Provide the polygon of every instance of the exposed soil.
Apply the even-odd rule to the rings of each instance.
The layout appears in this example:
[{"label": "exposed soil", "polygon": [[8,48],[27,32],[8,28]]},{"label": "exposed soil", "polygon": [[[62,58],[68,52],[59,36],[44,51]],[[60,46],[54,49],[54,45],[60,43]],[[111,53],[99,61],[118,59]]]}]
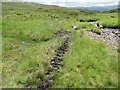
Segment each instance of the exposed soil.
[{"label": "exposed soil", "polygon": [[[50,61],[50,65],[49,69],[44,73],[46,74],[44,74],[46,78],[45,79],[42,83],[43,84],[37,87],[40,88],[47,88],[51,87],[52,84],[54,80],[54,76],[53,78],[55,71],[56,71],[61,67],[64,65],[61,63],[63,61],[63,57],[68,50],[69,49],[70,33],[67,31],[59,31],[54,34],[57,36],[59,36],[63,38],[64,40],[63,44],[56,50],[55,49],[56,54],[55,57],[53,57]],[[111,49],[118,49],[118,45],[120,34],[118,31],[120,30],[116,29],[111,29],[105,28],[101,28],[101,33],[100,35],[86,30],[85,30],[84,34],[86,34],[84,35],[94,40],[98,41],[103,42]]]},{"label": "exposed soil", "polygon": [[55,32],[56,35],[61,36],[64,40],[63,44],[56,50],[55,51],[56,53],[55,57],[53,57],[50,61],[51,64],[49,69],[45,72],[46,79],[43,81],[42,86],[41,85],[37,87],[40,88],[49,88],[51,85],[54,79],[53,76],[54,72],[58,70],[61,66],[63,66],[61,62],[62,62],[63,58],[63,57],[68,50],[69,48],[70,34],[68,31],[63,32],[59,31],[56,33]]}]

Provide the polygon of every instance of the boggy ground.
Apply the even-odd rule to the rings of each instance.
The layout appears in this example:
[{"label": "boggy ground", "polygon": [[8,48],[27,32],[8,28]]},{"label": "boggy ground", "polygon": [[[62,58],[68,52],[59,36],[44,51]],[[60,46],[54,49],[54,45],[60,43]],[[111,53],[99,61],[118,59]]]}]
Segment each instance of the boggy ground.
[{"label": "boggy ground", "polygon": [[[118,54],[113,50],[107,48],[105,44],[101,42],[97,42],[84,35],[84,29],[100,34],[101,30],[94,25],[85,21],[94,21],[99,20],[104,27],[120,27],[117,23],[117,12],[101,12],[85,10],[79,10],[68,8],[52,6],[42,5],[37,4],[33,3],[9,3],[5,2],[7,3],[3,3],[2,10],[3,11],[2,16],[3,21],[2,22],[2,37],[3,41],[2,68],[2,84],[4,88],[24,88],[28,87],[35,88],[39,87],[70,88],[97,88],[114,87],[114,88],[118,87]],[[73,25],[78,27],[81,30],[76,31],[71,28]],[[70,32],[70,41],[68,40],[69,34],[66,32]],[[66,39],[70,42],[64,43]],[[115,18],[111,18],[112,15]],[[68,49],[67,53],[65,51]],[[59,67],[59,69],[56,68]]]},{"label": "boggy ground", "polygon": [[[62,66],[64,65],[61,63],[63,61],[63,57],[68,50],[69,48],[70,34],[68,31],[64,31],[64,32],[59,31],[54,34],[59,35],[62,37],[63,37],[64,41],[62,45],[56,50],[54,51],[56,52],[55,57],[54,57],[50,60],[51,64],[50,62],[50,67],[48,69],[45,73],[46,74],[44,74],[46,78],[45,79],[42,83],[43,84],[39,84],[41,85],[37,87],[40,88],[47,88],[51,87],[51,86],[54,81],[54,76],[53,78],[55,71],[57,74],[57,70]],[[39,79],[39,77],[36,78]]]}]

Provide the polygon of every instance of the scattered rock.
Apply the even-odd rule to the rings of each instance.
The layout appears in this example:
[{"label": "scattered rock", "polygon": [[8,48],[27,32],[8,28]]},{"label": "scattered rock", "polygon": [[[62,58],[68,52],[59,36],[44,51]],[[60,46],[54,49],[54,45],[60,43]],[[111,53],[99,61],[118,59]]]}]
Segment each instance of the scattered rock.
[{"label": "scattered rock", "polygon": [[115,16],[110,16],[111,18],[115,18]]},{"label": "scattered rock", "polygon": [[75,30],[78,30],[78,27],[77,26],[73,26],[71,27]]},{"label": "scattered rock", "polygon": [[[120,40],[119,41],[120,33],[119,29],[115,29],[105,28],[104,29],[102,25],[100,25],[98,21],[93,21],[95,22],[90,22],[91,24],[95,24],[95,26],[100,28],[101,30],[101,35],[98,35],[94,33],[90,32],[85,32],[86,35],[92,39],[99,41],[101,41],[105,43],[106,43],[107,46],[112,49],[118,49],[118,43]],[[112,18],[114,18],[113,16]]]},{"label": "scattered rock", "polygon": [[[97,41],[104,42],[109,48],[114,49],[118,49],[119,36],[118,38],[117,34],[113,33],[112,34],[112,29],[110,29],[104,28],[106,29],[101,29],[102,33],[101,31],[101,35],[98,35],[95,33],[87,31],[85,31],[85,35],[90,38]],[[115,29],[113,30],[117,31]],[[116,32],[116,33],[117,33],[118,32]]]},{"label": "scattered rock", "polygon": [[97,27],[102,28],[104,27],[97,21],[93,21],[89,23],[96,25],[95,26]]}]

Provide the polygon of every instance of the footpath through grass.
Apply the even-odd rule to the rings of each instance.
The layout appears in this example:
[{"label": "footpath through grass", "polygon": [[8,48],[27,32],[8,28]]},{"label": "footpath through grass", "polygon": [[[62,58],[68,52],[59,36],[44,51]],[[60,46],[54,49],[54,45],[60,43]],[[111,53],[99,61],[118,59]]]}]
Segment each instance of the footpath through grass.
[{"label": "footpath through grass", "polygon": [[96,43],[96,42],[89,39],[83,36],[83,33],[79,32],[72,32],[72,37],[69,52],[65,55],[63,63],[64,66],[58,71],[60,72],[56,74],[55,80],[53,86],[55,88],[61,88],[59,87],[65,88],[67,87],[72,88],[89,88],[106,87],[118,87],[118,62],[117,53],[113,52],[112,52],[101,43]]},{"label": "footpath through grass", "polygon": [[[117,54],[113,51],[107,49],[104,44],[95,42],[84,36],[84,29],[96,32],[100,32],[100,29],[91,24],[87,22],[80,22],[79,19],[86,19],[85,15],[88,15],[89,17],[94,19],[94,15],[96,15],[97,20],[102,20],[103,17],[100,17],[102,14],[106,19],[112,15],[110,13],[106,14],[93,11],[83,10],[78,10],[67,8],[63,8],[52,6],[41,5],[30,3],[9,3],[5,2],[7,3],[3,3],[2,24],[2,37],[3,41],[2,62],[2,83],[4,88],[16,88],[25,87],[29,86],[36,87],[42,83],[46,77],[44,74],[48,68],[50,64],[50,59],[55,56],[55,50],[60,46],[63,41],[63,39],[58,36],[55,36],[55,32],[62,30],[67,30],[71,32],[71,40],[69,50],[66,54],[63,60],[63,67],[59,68],[59,73],[56,73],[54,79],[52,87],[72,87],[76,88],[83,87],[83,88],[90,87],[118,87],[118,71],[117,73],[118,65],[117,67],[118,59]],[[75,31],[70,27],[74,25],[79,27],[81,32]],[[116,22],[116,17],[112,19]],[[116,12],[112,14],[116,16]],[[105,25],[109,23],[108,21]],[[38,77],[39,75],[39,81]]]}]

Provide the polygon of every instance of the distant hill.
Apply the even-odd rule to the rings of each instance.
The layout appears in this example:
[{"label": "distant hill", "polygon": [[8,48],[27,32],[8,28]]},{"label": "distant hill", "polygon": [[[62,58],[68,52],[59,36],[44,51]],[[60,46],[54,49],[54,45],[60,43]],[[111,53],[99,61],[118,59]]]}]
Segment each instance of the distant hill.
[{"label": "distant hill", "polygon": [[77,7],[75,8],[82,9],[94,10],[101,11],[110,10],[118,8],[118,5],[115,5],[111,6],[97,6],[85,7]]},{"label": "distant hill", "polygon": [[119,12],[120,14],[120,8],[115,8],[117,9],[108,10],[102,11],[106,13],[110,13]]},{"label": "distant hill", "polygon": [[72,16],[72,15],[75,16],[73,15],[86,14],[93,14],[98,13],[98,11],[88,10],[83,10],[75,8],[69,7],[62,7],[55,5],[49,5],[37,3],[29,2],[2,2],[2,8],[4,9],[1,9],[5,11],[8,10],[12,10],[10,11],[18,10],[16,12],[20,13],[20,10],[25,10],[32,11],[30,10],[35,11],[39,11],[53,13],[57,12],[55,13],[59,13],[63,12],[64,14],[68,14]]}]

